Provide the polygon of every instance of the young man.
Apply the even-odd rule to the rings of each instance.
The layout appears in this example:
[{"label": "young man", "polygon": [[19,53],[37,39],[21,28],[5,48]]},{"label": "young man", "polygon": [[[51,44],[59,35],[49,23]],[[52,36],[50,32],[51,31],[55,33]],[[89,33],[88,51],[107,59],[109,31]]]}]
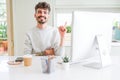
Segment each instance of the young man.
[{"label": "young man", "polygon": [[36,18],[37,24],[37,25],[28,32],[27,31],[25,42],[25,46],[24,53],[27,54],[36,54],[40,53],[39,54],[44,56],[49,55],[54,55],[59,56],[63,54],[64,52],[63,44],[64,36],[66,31],[65,26],[61,26],[58,28],[52,27],[47,25],[47,22],[49,18],[49,14],[51,9],[50,10],[50,5],[48,3],[44,2],[39,2],[35,7],[35,12],[34,17]]}]

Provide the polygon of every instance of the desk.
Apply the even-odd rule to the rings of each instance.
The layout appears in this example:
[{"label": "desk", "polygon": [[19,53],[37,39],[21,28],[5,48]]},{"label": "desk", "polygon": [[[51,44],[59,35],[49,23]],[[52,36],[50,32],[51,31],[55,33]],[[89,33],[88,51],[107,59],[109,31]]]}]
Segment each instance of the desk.
[{"label": "desk", "polygon": [[[94,69],[82,66],[83,65],[77,64],[70,65],[70,69],[67,71],[63,70],[60,64],[58,65],[57,66],[57,70],[56,68],[55,72],[49,74],[41,73],[41,69],[40,67],[41,63],[39,62],[40,58],[38,57],[33,57],[33,63],[31,67],[24,67],[23,64],[19,65],[17,65],[11,66],[6,63],[9,59],[9,57],[0,57],[0,79],[3,80],[120,80],[120,61],[120,57],[114,56],[113,55],[112,60],[113,62],[111,66],[105,68],[99,69]],[[118,62],[119,64],[117,64]]]}]

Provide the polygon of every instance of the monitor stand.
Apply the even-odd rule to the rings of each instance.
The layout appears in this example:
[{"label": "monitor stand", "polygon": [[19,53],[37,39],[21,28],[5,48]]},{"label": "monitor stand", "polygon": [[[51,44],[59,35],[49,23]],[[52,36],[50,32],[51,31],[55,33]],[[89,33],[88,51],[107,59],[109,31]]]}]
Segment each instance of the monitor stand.
[{"label": "monitor stand", "polygon": [[89,58],[88,63],[87,63],[82,66],[90,67],[91,68],[100,69],[104,67],[109,66],[111,63],[111,58],[109,54],[110,52],[110,44],[107,44],[105,41],[105,39],[103,35],[96,35],[95,38],[95,44],[93,45],[97,48],[94,49],[97,49],[93,51],[95,52],[93,53],[98,54],[96,58],[90,59]]}]

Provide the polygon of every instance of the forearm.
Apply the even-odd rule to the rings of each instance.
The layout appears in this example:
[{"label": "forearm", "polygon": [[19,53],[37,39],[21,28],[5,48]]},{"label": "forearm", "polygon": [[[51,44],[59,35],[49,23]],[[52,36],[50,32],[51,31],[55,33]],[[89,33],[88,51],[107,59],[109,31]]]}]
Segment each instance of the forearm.
[{"label": "forearm", "polygon": [[60,45],[56,53],[59,55],[57,56],[63,56],[65,52],[64,45],[64,36],[62,37],[61,35],[60,41]]},{"label": "forearm", "polygon": [[63,36],[60,40],[60,47],[64,46],[64,38]]},{"label": "forearm", "polygon": [[24,54],[32,54],[32,50],[29,48],[24,48]]},{"label": "forearm", "polygon": [[55,53],[56,56],[63,56],[65,54],[65,50],[64,46],[60,46]]},{"label": "forearm", "polygon": [[24,45],[24,54],[32,54],[32,46],[28,43],[26,42]]},{"label": "forearm", "polygon": [[32,45],[30,38],[30,37],[27,33],[25,36],[24,49],[24,54],[32,54],[32,48],[33,50]]}]

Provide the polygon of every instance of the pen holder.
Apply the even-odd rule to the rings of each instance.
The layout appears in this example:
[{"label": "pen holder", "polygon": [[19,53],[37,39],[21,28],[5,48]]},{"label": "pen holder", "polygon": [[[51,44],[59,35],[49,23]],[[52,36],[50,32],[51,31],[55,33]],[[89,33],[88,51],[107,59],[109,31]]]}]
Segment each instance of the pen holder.
[{"label": "pen holder", "polygon": [[45,73],[50,73],[55,71],[55,60],[54,59],[42,58],[41,60],[42,72]]}]

